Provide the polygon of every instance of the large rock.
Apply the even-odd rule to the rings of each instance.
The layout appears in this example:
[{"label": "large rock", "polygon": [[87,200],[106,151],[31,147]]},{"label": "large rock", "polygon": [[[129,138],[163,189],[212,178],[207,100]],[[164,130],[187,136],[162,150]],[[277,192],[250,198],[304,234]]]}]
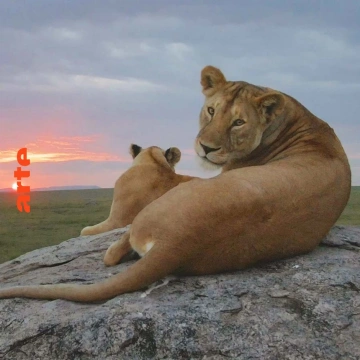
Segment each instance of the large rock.
[{"label": "large rock", "polygon": [[[93,304],[80,304],[62,300],[50,301],[23,299],[0,300],[0,359],[38,359],[209,359],[319,359],[328,360],[335,359],[354,360],[360,358],[360,228],[335,227],[319,247],[310,254],[234,273],[211,276],[171,279],[169,283],[152,291],[125,294],[103,303]],[[101,235],[71,239],[58,245],[34,251],[9,262],[0,265],[0,287],[16,285],[74,282],[83,284],[101,280],[126,268],[129,263],[106,269],[102,262],[104,250],[125,231],[121,229]]]}]

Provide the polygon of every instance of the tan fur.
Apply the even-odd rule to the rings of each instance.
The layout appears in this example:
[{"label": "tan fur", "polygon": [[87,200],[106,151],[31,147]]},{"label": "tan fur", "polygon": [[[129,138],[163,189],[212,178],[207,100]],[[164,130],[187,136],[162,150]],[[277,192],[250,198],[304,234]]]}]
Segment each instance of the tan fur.
[{"label": "tan fur", "polygon": [[165,151],[158,147],[154,146],[144,149],[131,143],[130,152],[133,158],[133,164],[128,170],[119,177],[115,184],[113,198],[109,216],[105,221],[93,226],[87,226],[81,231],[81,235],[92,235],[101,233],[125,226],[131,224],[136,215],[146,206],[151,202],[182,182],[190,181],[193,177],[176,174],[174,168],[179,161],[181,156],[181,152],[178,148],[172,147]]},{"label": "tan fur", "polygon": [[222,173],[211,179],[199,179],[179,185],[145,207],[135,218],[124,242],[118,244],[117,251],[121,252],[130,244],[132,249],[142,254],[150,242],[153,247],[138,261],[123,272],[105,281],[91,285],[63,285],[10,288],[1,290],[0,297],[63,298],[78,301],[92,301],[108,299],[120,294],[138,290],[171,273],[190,274],[209,274],[242,269],[259,263],[306,253],[314,249],[336,221],[347,203],[350,191],[351,175],[347,158],[339,141],[331,128],[291,97],[271,89],[256,86],[243,82],[226,81],[224,75],[216,68],[209,66],[203,69],[201,79],[205,96],[205,103],[200,116],[200,130],[196,140],[196,151],[203,160],[222,167]]}]

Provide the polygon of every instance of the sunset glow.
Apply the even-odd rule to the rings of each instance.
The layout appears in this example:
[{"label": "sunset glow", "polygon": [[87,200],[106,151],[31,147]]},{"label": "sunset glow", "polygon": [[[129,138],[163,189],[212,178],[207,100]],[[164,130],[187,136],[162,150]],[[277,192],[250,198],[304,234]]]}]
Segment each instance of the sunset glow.
[{"label": "sunset glow", "polygon": [[[358,23],[359,1],[319,1],[315,8],[311,2],[293,2],[282,0],[274,2],[245,2],[227,1],[223,7],[217,1],[138,1],[93,1],[84,13],[80,0],[68,1],[66,7],[47,1],[21,1],[2,0],[0,4],[1,63],[0,87],[0,192],[11,190],[12,183],[19,180],[13,175],[19,166],[16,157],[19,149],[27,147],[30,164],[21,171],[31,171],[31,176],[22,178],[20,183],[34,189],[78,185],[112,187],[121,174],[131,166],[132,160],[129,150],[131,142],[143,147],[155,145],[165,149],[176,145],[183,153],[175,172],[206,178],[216,176],[219,172],[203,168],[192,146],[199,130],[198,116],[204,102],[200,81],[200,70],[207,65],[219,67],[230,81],[243,81],[280,91],[293,96],[310,111],[330,125],[340,140],[349,159],[352,185],[360,185],[360,155],[359,142],[360,124],[355,115],[360,112],[360,74],[359,70],[360,36]],[[241,34],[238,46],[233,46],[233,34]],[[214,41],[217,49],[214,55]]]},{"label": "sunset glow", "polygon": [[[92,135],[94,136],[82,137],[79,136],[69,137],[50,138],[46,139],[38,138],[35,143],[25,145],[29,149],[28,154],[32,162],[57,162],[78,160],[101,161],[118,161],[127,162],[127,157],[122,158],[119,155],[100,151],[93,151],[86,148],[86,144],[91,143],[95,144],[100,141],[100,135]],[[12,162],[16,160],[17,148],[6,150],[0,150],[0,163]]]},{"label": "sunset glow", "polygon": [[[24,178],[33,188],[79,184],[92,185],[98,185],[111,187],[120,174],[128,167],[132,160],[130,155],[123,150],[122,152],[115,152],[110,148],[106,148],[107,139],[101,134],[92,134],[85,136],[69,136],[41,135],[22,143],[18,143],[14,142],[11,147],[5,148],[0,145],[0,189],[9,188],[8,182],[6,180],[9,175],[16,171],[19,166],[17,162],[17,153],[20,148],[27,148],[27,157],[30,161],[29,168],[24,168],[21,170],[32,171],[31,180]],[[98,164],[114,163],[115,165],[106,166],[109,179],[105,181],[100,172],[94,172],[92,169],[97,168]],[[10,186],[15,192],[17,189],[16,182]]]}]

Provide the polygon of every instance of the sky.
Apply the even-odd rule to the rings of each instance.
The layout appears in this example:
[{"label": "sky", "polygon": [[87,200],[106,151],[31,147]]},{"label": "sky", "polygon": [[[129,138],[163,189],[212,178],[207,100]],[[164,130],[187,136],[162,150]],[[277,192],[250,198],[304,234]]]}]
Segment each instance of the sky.
[{"label": "sky", "polygon": [[0,0],[0,188],[10,187],[15,181],[13,173],[17,166],[16,153],[21,148],[28,148],[30,177],[23,179],[22,184],[37,187],[81,185],[112,187],[118,176],[130,166],[129,144],[134,143],[144,147],[155,145],[165,148],[176,146],[183,152],[176,172],[206,177],[218,174],[202,170],[192,146],[198,130],[198,117],[203,101],[200,84],[200,70],[207,65],[218,66],[229,80],[241,80],[279,90],[293,96],[317,116],[328,122],[340,138],[350,160],[354,185],[360,185],[360,2],[356,0],[272,0],[233,1],[227,0],[136,0],[40,0],[26,1]]}]

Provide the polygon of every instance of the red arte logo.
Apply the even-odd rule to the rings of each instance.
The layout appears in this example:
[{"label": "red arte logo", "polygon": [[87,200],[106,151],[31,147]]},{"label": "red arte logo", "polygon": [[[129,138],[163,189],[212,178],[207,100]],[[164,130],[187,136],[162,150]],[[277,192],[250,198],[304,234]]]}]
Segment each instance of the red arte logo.
[{"label": "red arte logo", "polygon": [[19,166],[15,172],[14,170],[14,176],[17,180],[17,191],[18,195],[17,202],[17,208],[20,212],[24,211],[28,213],[30,212],[30,204],[29,206],[30,198],[30,186],[23,186],[21,182],[22,178],[26,177],[30,177],[30,170],[22,170],[21,166],[25,167],[30,165],[30,159],[27,158],[27,148],[20,148],[17,153],[17,159]]}]

